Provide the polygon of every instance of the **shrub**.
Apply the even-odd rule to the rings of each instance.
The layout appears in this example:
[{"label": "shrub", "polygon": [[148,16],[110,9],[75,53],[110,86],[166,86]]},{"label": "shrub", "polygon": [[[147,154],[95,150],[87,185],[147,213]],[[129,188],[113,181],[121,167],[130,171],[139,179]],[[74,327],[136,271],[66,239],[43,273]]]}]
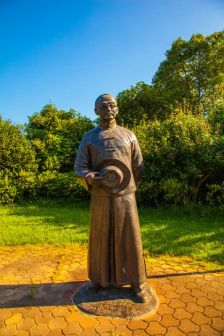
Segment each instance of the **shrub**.
[{"label": "shrub", "polygon": [[209,191],[207,192],[206,197],[207,202],[211,205],[215,205],[224,206],[224,182],[220,183],[222,184],[212,184],[207,186]]},{"label": "shrub", "polygon": [[11,124],[10,121],[4,121],[0,118],[0,203],[4,204],[12,202],[19,199],[24,196],[29,195],[33,195],[35,192],[35,185],[37,166],[34,152],[31,147],[30,143],[22,133],[19,127]]},{"label": "shrub", "polygon": [[0,174],[0,204],[8,204],[13,202],[17,195],[17,189],[12,180],[12,179],[8,176],[13,175],[8,172],[8,175],[5,171],[1,171]]},{"label": "shrub", "polygon": [[85,132],[86,132],[93,127],[93,123],[87,118],[80,115],[73,110],[72,109],[67,112],[62,110],[58,110],[54,105],[47,105],[38,113],[36,113],[29,117],[29,122],[26,127],[27,137],[30,140],[35,151],[39,167],[39,172],[48,171],[52,171],[69,172],[73,170],[74,162],[78,146]]},{"label": "shrub", "polygon": [[80,185],[78,180],[75,176],[74,172],[65,173],[61,173],[56,171],[45,171],[38,175],[38,185],[37,192],[39,196],[66,197],[79,200],[81,199],[85,199],[89,196],[83,189]]},{"label": "shrub", "polygon": [[[145,163],[145,172],[142,185],[140,188],[138,199],[143,199],[148,204],[160,204],[166,202],[178,204],[185,204],[191,201],[205,200],[205,194],[206,184],[216,181],[223,168],[224,162],[224,148],[223,143],[217,135],[213,133],[209,123],[202,116],[195,116],[190,113],[185,114],[181,111],[176,111],[179,113],[173,113],[170,118],[163,121],[152,121],[136,127],[134,129],[141,146]],[[149,189],[147,193],[147,185]]]}]

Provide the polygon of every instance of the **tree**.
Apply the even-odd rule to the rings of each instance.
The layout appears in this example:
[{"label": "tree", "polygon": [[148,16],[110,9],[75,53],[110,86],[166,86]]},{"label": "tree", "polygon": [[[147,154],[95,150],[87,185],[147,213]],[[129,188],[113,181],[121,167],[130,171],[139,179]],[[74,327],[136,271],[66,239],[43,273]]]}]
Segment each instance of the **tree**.
[{"label": "tree", "polygon": [[207,120],[201,115],[195,116],[191,113],[187,113],[180,110],[172,114],[168,119],[161,121],[157,120],[142,124],[135,127],[134,131],[140,143],[145,163],[145,172],[139,195],[142,202],[147,204],[154,203],[168,202],[177,203],[186,203],[190,201],[205,200],[205,195],[208,189],[208,185],[215,184],[219,185],[224,181],[223,177],[224,163],[224,137],[219,136],[213,132],[211,127]]},{"label": "tree", "polygon": [[54,105],[49,104],[44,107],[41,112],[36,113],[29,118],[29,122],[26,127],[27,136],[36,152],[40,172],[45,171],[58,171],[63,173],[73,171],[74,161],[79,143],[84,133],[93,127],[93,123],[87,118],[82,116],[71,109],[67,112],[62,110],[58,110]]},{"label": "tree", "polygon": [[174,106],[177,104],[183,104],[184,101],[188,103],[190,108],[195,114],[200,113],[207,115],[211,112],[218,111],[224,107],[224,31],[221,32],[216,32],[208,36],[204,36],[200,34],[193,35],[189,41],[179,38],[173,42],[171,49],[166,52],[166,59],[160,65],[153,79],[153,84],[161,96],[170,104]]},{"label": "tree", "polygon": [[209,116],[208,114],[208,119],[214,130],[217,134],[224,136],[224,107],[217,110],[210,111]]},{"label": "tree", "polygon": [[35,185],[37,166],[34,152],[31,147],[30,143],[22,133],[19,127],[11,124],[9,120],[3,121],[0,117],[0,203],[9,203],[20,197],[35,193]]},{"label": "tree", "polygon": [[138,82],[135,86],[131,86],[131,88],[120,92],[117,96],[117,100],[119,109],[119,113],[117,117],[118,123],[126,126],[130,128],[140,123],[143,123],[148,120],[153,120],[156,118],[161,119],[165,117],[167,109],[164,99],[159,95],[154,87],[147,84],[143,82]]}]

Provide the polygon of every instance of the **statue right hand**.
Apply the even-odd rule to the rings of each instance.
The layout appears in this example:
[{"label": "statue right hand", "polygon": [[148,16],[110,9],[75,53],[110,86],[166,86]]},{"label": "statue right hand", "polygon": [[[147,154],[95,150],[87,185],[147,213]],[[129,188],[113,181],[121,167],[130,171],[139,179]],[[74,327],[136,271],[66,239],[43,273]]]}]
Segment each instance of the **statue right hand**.
[{"label": "statue right hand", "polygon": [[103,179],[103,177],[101,173],[97,172],[92,172],[88,174],[86,178],[87,183],[92,186],[97,182]]}]

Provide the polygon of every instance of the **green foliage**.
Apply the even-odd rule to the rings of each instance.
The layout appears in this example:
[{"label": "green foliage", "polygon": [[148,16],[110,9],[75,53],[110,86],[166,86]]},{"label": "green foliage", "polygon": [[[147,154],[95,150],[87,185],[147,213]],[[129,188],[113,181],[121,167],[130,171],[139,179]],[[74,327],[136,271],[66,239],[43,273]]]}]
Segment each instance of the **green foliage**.
[{"label": "green foliage", "polygon": [[117,99],[119,109],[119,113],[117,117],[118,123],[130,128],[140,123],[143,123],[148,120],[152,120],[156,118],[161,119],[166,117],[166,113],[167,109],[164,99],[158,94],[155,88],[142,82],[140,82],[133,86],[127,90],[122,91],[118,94]]},{"label": "green foliage", "polygon": [[93,127],[93,123],[88,119],[78,114],[73,110],[66,112],[62,110],[58,110],[54,105],[46,105],[41,112],[35,114],[29,118],[29,122],[26,128],[27,136],[35,150],[38,162],[39,170],[36,182],[36,192],[38,196],[61,197],[69,197],[75,199],[81,199],[87,197],[80,186],[74,174],[74,162],[78,146],[85,132],[86,132]]},{"label": "green foliage", "polygon": [[77,149],[83,134],[93,126],[92,122],[88,119],[77,114],[72,109],[68,112],[57,110],[53,105],[46,105],[40,113],[35,114],[29,118],[29,122],[25,129],[27,135],[27,139],[24,134],[24,129],[18,126],[14,126],[8,121],[4,121],[0,120],[0,141],[1,145],[0,164],[0,202],[6,204],[22,198],[20,197],[35,196],[68,197],[75,199],[80,199],[88,197],[79,184],[73,172],[74,161]]},{"label": "green foliage", "polygon": [[212,125],[223,132],[224,90],[224,31],[214,33],[208,36],[204,36],[200,34],[193,35],[189,41],[179,38],[173,42],[171,49],[166,52],[166,58],[160,65],[153,78],[152,85],[148,85],[143,82],[140,82],[126,90],[124,90],[117,95],[118,104],[120,112],[117,119],[122,124],[130,128],[146,121],[151,120],[168,118],[174,108],[179,108],[187,112],[192,111],[196,114],[202,114],[209,117]]},{"label": "green foliage", "polygon": [[[151,85],[140,82],[130,88],[119,93],[117,97],[119,112],[117,118],[118,124],[126,126],[135,132],[140,143],[145,162],[145,174],[138,195],[139,202],[144,205],[165,203],[180,204],[186,204],[192,201],[205,201],[211,204],[223,204],[224,162],[224,31],[205,36],[199,34],[193,35],[189,41],[180,38],[173,42],[171,49],[166,52],[166,58],[160,65]],[[8,121],[0,121],[0,203],[8,203],[26,196],[34,196],[69,197],[80,199],[87,197],[87,193],[82,190],[73,172],[73,166],[78,146],[85,132],[94,127],[93,122],[72,110],[67,111],[59,110],[54,106],[50,104],[45,106],[41,111],[31,116],[26,127],[14,126]]]},{"label": "green foliage", "polygon": [[134,130],[140,143],[145,162],[145,173],[142,184],[139,191],[139,200],[147,205],[152,204],[158,204],[166,202],[177,204],[186,204],[190,201],[204,200],[204,194],[206,191],[206,184],[216,182],[218,177],[221,179],[224,163],[224,141],[220,142],[220,138],[212,132],[211,125],[201,116],[195,116],[190,113],[187,114],[182,111],[177,111],[164,121],[153,121],[136,126]]},{"label": "green foliage", "polygon": [[218,135],[224,135],[224,107],[217,110],[213,109],[210,113],[209,112],[208,119],[214,130]]},{"label": "green foliage", "polygon": [[186,100],[190,105],[190,109],[197,113],[208,114],[213,111],[218,111],[224,107],[224,31],[214,33],[208,36],[204,36],[200,34],[193,35],[189,41],[179,38],[173,42],[171,49],[166,52],[166,59],[160,65],[153,79],[153,83],[155,87],[161,95],[166,101],[174,106],[181,104]]},{"label": "green foliage", "polygon": [[84,133],[93,127],[93,123],[87,118],[82,116],[71,109],[67,112],[58,109],[52,105],[45,105],[41,112],[35,114],[29,118],[29,122],[26,128],[27,136],[36,152],[40,172],[45,171],[52,171],[69,172],[73,170],[74,162],[78,146]]},{"label": "green foliage", "polygon": [[208,185],[209,192],[206,194],[206,198],[207,202],[211,205],[218,205],[223,207],[224,209],[224,182],[220,183],[222,184],[214,184]]},{"label": "green foliage", "polygon": [[168,178],[162,179],[160,183],[160,189],[164,196],[163,196],[165,201],[171,202],[175,204],[175,205],[180,204],[187,204],[189,200],[189,186],[186,180],[181,180],[174,177],[170,177]]},{"label": "green foliage", "polygon": [[4,204],[12,202],[19,199],[23,196],[35,194],[35,179],[37,168],[34,151],[33,151],[29,142],[22,133],[19,127],[11,124],[10,121],[4,121],[0,118],[0,203]]},{"label": "green foliage", "polygon": [[62,197],[74,199],[79,200],[83,199],[83,200],[88,198],[88,194],[84,192],[77,179],[73,171],[68,173],[62,173],[55,171],[44,171],[38,175],[37,184],[37,194],[40,196],[58,197]]},{"label": "green foliage", "polygon": [[0,204],[7,204],[12,203],[15,199],[17,195],[17,189],[13,182],[12,178],[9,178],[13,176],[11,175],[9,171],[1,171],[0,174]]}]

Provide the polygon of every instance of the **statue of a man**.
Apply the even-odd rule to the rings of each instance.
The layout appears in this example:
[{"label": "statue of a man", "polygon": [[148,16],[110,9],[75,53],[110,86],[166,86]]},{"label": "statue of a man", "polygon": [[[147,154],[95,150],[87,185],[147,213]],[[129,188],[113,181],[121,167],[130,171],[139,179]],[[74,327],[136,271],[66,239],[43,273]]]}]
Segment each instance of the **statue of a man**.
[{"label": "statue of a man", "polygon": [[144,287],[146,276],[138,215],[135,197],[135,193],[143,173],[143,161],[138,142],[133,132],[116,124],[115,118],[118,112],[117,101],[109,94],[103,94],[96,99],[95,106],[95,112],[100,118],[99,125],[85,134],[79,146],[75,164],[76,173],[84,187],[91,193],[89,246],[88,253],[88,275],[91,281],[90,291],[95,292],[103,287],[131,285],[138,302],[147,302],[147,296]]}]

